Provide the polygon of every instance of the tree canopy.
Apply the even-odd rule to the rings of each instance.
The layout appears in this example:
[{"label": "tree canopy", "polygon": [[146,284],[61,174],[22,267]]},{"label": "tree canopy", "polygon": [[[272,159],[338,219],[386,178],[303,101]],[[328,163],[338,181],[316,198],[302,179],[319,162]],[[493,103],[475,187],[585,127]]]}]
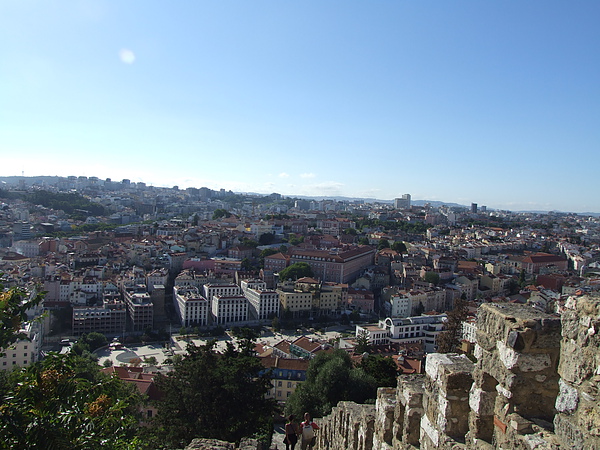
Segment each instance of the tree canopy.
[{"label": "tree canopy", "polygon": [[295,280],[305,277],[312,277],[314,274],[312,269],[307,263],[303,262],[297,262],[280,271],[279,274],[280,280],[286,280],[290,279]]},{"label": "tree canopy", "polygon": [[264,233],[259,236],[259,240],[258,241],[260,245],[269,245],[273,243],[275,239],[275,235],[272,233]]},{"label": "tree canopy", "polygon": [[0,401],[2,412],[0,416],[0,440],[2,448],[21,449],[41,448],[48,449],[72,449],[137,448],[138,408],[141,399],[135,387],[103,373],[95,362],[71,353],[65,356],[52,353],[42,361],[10,373],[0,388]]},{"label": "tree canopy", "polygon": [[213,215],[212,219],[215,220],[216,220],[223,217],[229,217],[230,213],[226,210],[221,208],[217,208],[213,213]]},{"label": "tree canopy", "polygon": [[457,297],[454,302],[454,306],[453,310],[447,313],[447,322],[444,330],[437,337],[437,351],[440,353],[447,353],[456,351],[460,344],[462,332],[462,322],[466,320],[468,315],[468,310],[466,301],[461,297]]},{"label": "tree canopy", "polygon": [[166,375],[158,375],[155,381],[163,396],[158,406],[158,413],[151,421],[150,425],[146,431],[149,448],[174,448],[186,446],[193,438],[201,437],[219,439],[231,442],[239,442],[242,437],[270,437],[272,430],[272,418],[275,406],[275,401],[264,397],[271,388],[270,374],[266,371],[254,353],[252,340],[243,338],[237,341],[237,347],[229,342],[227,348],[222,354],[215,350],[216,340],[201,346],[188,345],[188,355],[174,365],[174,370]]},{"label": "tree canopy", "polygon": [[19,339],[24,337],[19,331],[23,322],[27,320],[26,312],[40,302],[42,298],[42,294],[32,296],[22,288],[12,288],[5,291],[0,283],[0,351]]},{"label": "tree canopy", "polygon": [[398,368],[396,362],[390,357],[385,357],[381,355],[369,355],[364,357],[358,366],[374,378],[378,387],[396,387],[397,383]]},{"label": "tree canopy", "polygon": [[332,408],[340,401],[351,401],[362,403],[369,399],[376,399],[377,381],[361,368],[354,367],[348,353],[342,350],[336,350],[331,353],[319,353],[310,363],[306,377],[306,381],[296,388],[295,392],[291,395],[286,403],[286,414],[293,413],[300,418],[304,412],[308,412],[314,417],[321,417],[330,413]]},{"label": "tree canopy", "polygon": [[407,248],[403,241],[396,241],[391,245],[391,249],[399,253],[405,253],[407,252]]}]

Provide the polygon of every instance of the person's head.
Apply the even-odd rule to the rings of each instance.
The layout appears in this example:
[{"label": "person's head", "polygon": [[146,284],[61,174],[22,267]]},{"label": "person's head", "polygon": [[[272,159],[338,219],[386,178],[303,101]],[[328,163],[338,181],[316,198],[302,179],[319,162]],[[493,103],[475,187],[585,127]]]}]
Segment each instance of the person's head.
[{"label": "person's head", "polygon": [[288,422],[293,422],[295,418],[296,417],[292,414],[288,416]]},{"label": "person's head", "polygon": [[304,415],[304,419],[307,421],[310,421],[311,419],[311,417],[309,413],[307,411]]}]

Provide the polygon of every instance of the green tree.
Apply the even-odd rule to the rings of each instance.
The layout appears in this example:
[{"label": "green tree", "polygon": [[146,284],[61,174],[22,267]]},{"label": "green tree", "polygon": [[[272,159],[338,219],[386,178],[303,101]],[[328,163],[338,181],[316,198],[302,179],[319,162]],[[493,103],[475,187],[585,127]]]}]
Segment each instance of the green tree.
[{"label": "green tree", "polygon": [[275,249],[271,248],[266,248],[260,252],[258,259],[259,259],[259,266],[264,269],[264,262],[265,258],[279,252]]},{"label": "green tree", "polygon": [[249,340],[239,340],[237,348],[230,342],[223,353],[218,353],[215,349],[216,340],[201,346],[188,345],[188,355],[179,362],[174,362],[174,370],[165,375],[158,375],[155,381],[163,396],[158,406],[158,413],[152,420],[146,431],[149,448],[181,448],[189,443],[193,438],[200,437],[219,439],[231,442],[239,442],[242,437],[269,434],[272,429],[272,418],[275,406],[274,400],[264,398],[271,387],[270,375],[254,355],[253,342]]},{"label": "green tree", "polygon": [[355,348],[355,352],[360,354],[367,353],[371,352],[371,346],[369,342],[369,334],[366,330],[362,329],[358,332],[356,339],[357,344]]},{"label": "green tree", "polygon": [[390,357],[385,357],[381,355],[370,355],[364,357],[359,365],[366,373],[374,378],[378,387],[396,387],[397,382],[398,368],[396,362]]},{"label": "green tree", "polygon": [[292,245],[297,245],[303,242],[304,242],[304,236],[299,235],[291,233],[288,238],[288,242]]},{"label": "green tree", "polygon": [[260,245],[269,245],[273,243],[275,239],[275,235],[272,233],[264,233],[259,236],[259,240],[258,241]]},{"label": "green tree", "polygon": [[366,237],[360,237],[358,241],[358,244],[361,245],[369,245],[369,239]]},{"label": "green tree", "polygon": [[219,208],[213,212],[213,214],[212,219],[215,220],[225,217],[229,217],[231,215],[230,214],[227,210]]},{"label": "green tree", "polygon": [[251,260],[248,258],[243,258],[241,262],[241,266],[242,270],[246,271],[250,271],[254,269],[254,267]]},{"label": "green tree", "polygon": [[375,379],[366,373],[363,369],[354,367],[348,353],[342,350],[336,350],[331,353],[319,353],[310,363],[305,380],[286,401],[286,414],[292,413],[300,417],[304,412],[308,412],[314,417],[321,417],[330,413],[332,408],[340,401],[353,401],[359,403],[375,398],[377,386]]},{"label": "green tree", "polygon": [[141,399],[135,387],[101,372],[99,366],[90,360],[73,354],[63,355],[51,353],[44,360],[12,373],[4,387],[0,400],[2,411],[0,415],[0,440],[2,448],[21,449],[41,448],[48,449],[95,449],[114,448],[124,449],[138,447],[138,442],[135,436],[138,425],[138,408]]},{"label": "green tree", "polygon": [[21,324],[27,320],[26,311],[37,305],[43,298],[42,294],[31,295],[22,288],[12,288],[5,291],[2,285],[0,285],[0,351],[16,341],[26,337],[22,332],[20,334]]},{"label": "green tree", "polygon": [[281,280],[287,280],[289,279],[296,280],[303,277],[311,277],[314,275],[311,267],[307,263],[301,262],[297,262],[280,271],[279,276]]},{"label": "green tree", "polygon": [[97,332],[92,332],[81,337],[83,338],[89,347],[89,350],[93,351],[108,344],[107,338],[104,334]]},{"label": "green tree", "polygon": [[403,241],[396,241],[391,245],[391,249],[401,254],[407,252],[407,248]]},{"label": "green tree", "polygon": [[468,309],[466,301],[462,299],[462,296],[455,299],[453,310],[447,313],[447,322],[444,329],[437,337],[437,351],[440,353],[449,353],[457,351],[461,341],[462,333],[462,323],[468,318]]},{"label": "green tree", "polygon": [[432,283],[432,284],[436,285],[440,282],[440,277],[438,273],[434,272],[426,272],[424,277],[424,281],[428,283]]},{"label": "green tree", "polygon": [[387,248],[390,248],[390,245],[388,240],[384,238],[382,239],[380,239],[378,245],[377,249],[380,250]]}]

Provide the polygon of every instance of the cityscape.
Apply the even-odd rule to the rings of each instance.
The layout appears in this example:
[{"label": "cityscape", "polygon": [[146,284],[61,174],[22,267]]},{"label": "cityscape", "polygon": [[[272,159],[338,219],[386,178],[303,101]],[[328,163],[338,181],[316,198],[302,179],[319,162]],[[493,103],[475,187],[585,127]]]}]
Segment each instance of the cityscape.
[{"label": "cityscape", "polygon": [[[43,300],[29,310],[18,339],[3,351],[0,361],[5,371],[38,363],[50,352],[80,349],[91,335],[105,338],[94,357],[103,370],[131,383],[143,383],[143,413],[148,420],[161,411],[152,378],[177,369],[178,360],[188,354],[187,344],[204,345],[212,334],[217,340],[217,350],[225,351],[227,341],[242,329],[260,330],[254,353],[264,368],[272,370],[265,396],[287,411],[298,401],[294,391],[306,382],[311,360],[336,350],[359,359],[368,352],[393,361],[397,376],[441,377],[430,367],[458,368],[460,375],[476,383],[472,369],[465,375],[465,364],[484,360],[482,333],[497,334],[506,324],[489,325],[490,321],[515,320],[520,324],[513,333],[543,332],[546,323],[577,311],[598,322],[593,313],[577,310],[577,305],[598,305],[600,284],[600,218],[590,215],[555,212],[544,213],[497,211],[482,206],[414,205],[410,193],[385,202],[293,198],[278,194],[252,195],[205,188],[156,188],[140,182],[101,180],[94,177],[7,177],[0,192],[0,268],[4,289],[21,289],[32,297],[43,291]],[[562,439],[557,424],[576,409],[560,410],[564,396],[580,389],[569,372],[558,376],[555,356],[538,368],[541,353],[558,351],[560,334],[554,346],[510,358],[504,349],[499,358],[510,370],[521,365],[504,359],[524,360],[517,374],[537,374],[540,386],[553,378],[557,389],[544,394],[544,407],[534,413],[544,417],[555,416],[555,439]],[[441,431],[460,443],[498,440],[493,427],[476,430],[480,437],[468,438],[466,424],[461,431],[437,429],[423,413],[421,423],[403,437],[403,442],[433,449]],[[466,417],[480,415],[467,388],[471,401],[462,404]],[[509,400],[511,384],[491,369]],[[411,392],[420,381],[410,378],[397,385]],[[500,316],[494,308],[508,308],[510,317]],[[583,361],[586,354],[572,350]],[[520,437],[540,436],[530,431]],[[592,340],[583,346],[593,351]]]},{"label": "cityscape", "polygon": [[231,450],[515,450],[600,449],[600,29],[598,0],[494,1],[206,1],[180,2],[84,0],[65,2],[3,0],[0,9],[0,449]]}]

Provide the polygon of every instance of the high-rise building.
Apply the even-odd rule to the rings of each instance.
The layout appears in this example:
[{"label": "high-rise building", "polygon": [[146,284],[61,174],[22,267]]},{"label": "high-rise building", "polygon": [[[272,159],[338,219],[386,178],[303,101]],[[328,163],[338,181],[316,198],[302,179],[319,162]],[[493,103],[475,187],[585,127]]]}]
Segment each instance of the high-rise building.
[{"label": "high-rise building", "polygon": [[471,206],[471,212],[476,214],[478,211],[478,207],[477,203],[472,203]]},{"label": "high-rise building", "polygon": [[411,195],[409,194],[403,194],[400,198],[396,198],[394,201],[394,208],[397,209],[410,209],[411,205]]}]

